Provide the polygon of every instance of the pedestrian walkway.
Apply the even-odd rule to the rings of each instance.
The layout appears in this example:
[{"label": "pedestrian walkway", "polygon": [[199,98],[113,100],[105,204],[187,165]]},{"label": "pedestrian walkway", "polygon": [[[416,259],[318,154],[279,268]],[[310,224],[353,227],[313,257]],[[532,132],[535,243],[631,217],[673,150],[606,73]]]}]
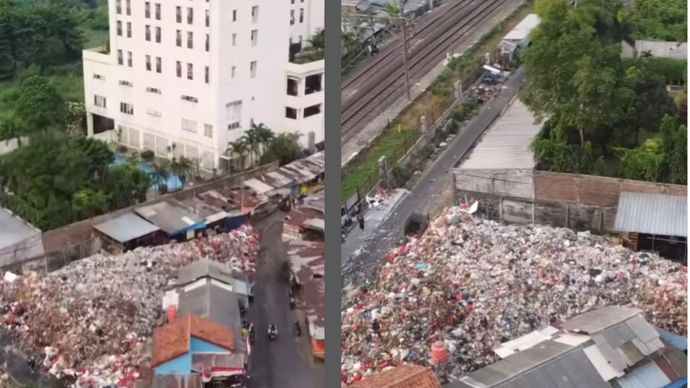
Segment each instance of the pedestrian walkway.
[{"label": "pedestrian walkway", "polygon": [[482,108],[479,114],[467,125],[466,129],[449,144],[448,148],[430,168],[425,172],[412,189],[409,194],[404,197],[386,219],[377,226],[376,233],[367,232],[368,238],[364,239],[358,255],[347,256],[343,254],[343,275],[345,283],[352,282],[359,284],[365,284],[368,280],[380,267],[386,255],[393,245],[403,237],[403,226],[413,212],[426,208],[428,203],[437,199],[448,180],[443,178],[452,173],[452,169],[463,159],[485,131],[491,126],[516,95],[524,80],[524,69],[518,69],[508,80],[499,95]]},{"label": "pedestrian walkway", "polygon": [[385,203],[377,207],[372,207],[367,210],[365,214],[365,226],[364,230],[360,229],[355,219],[354,221],[355,225],[348,234],[345,241],[341,247],[341,258],[343,266],[349,262],[351,257],[359,256],[363,253],[361,249],[367,242],[378,234],[378,229],[381,224],[394,209],[399,202],[408,192],[406,189],[398,188],[393,190],[386,200]]}]

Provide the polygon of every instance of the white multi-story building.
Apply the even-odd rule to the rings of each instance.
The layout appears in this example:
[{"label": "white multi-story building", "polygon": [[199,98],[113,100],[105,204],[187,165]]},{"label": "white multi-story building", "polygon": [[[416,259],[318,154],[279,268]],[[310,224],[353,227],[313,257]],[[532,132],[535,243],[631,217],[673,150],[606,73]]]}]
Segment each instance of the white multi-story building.
[{"label": "white multi-story building", "polygon": [[289,6],[290,18],[290,44],[297,43],[304,43],[314,35],[324,28],[324,10],[325,0],[287,0],[291,2]]},{"label": "white multi-story building", "polygon": [[[89,135],[112,130],[117,142],[132,148],[153,150],[158,157],[168,158],[184,156],[198,162],[201,169],[227,168],[229,159],[225,154],[228,144],[240,138],[252,123],[262,123],[277,133],[288,131],[300,131],[302,144],[306,149],[323,141],[323,61],[301,64],[289,63],[289,44],[284,40],[291,32],[288,1],[258,0],[247,1],[232,0],[109,0],[110,37],[108,49],[85,50],[83,55],[86,109]],[[317,16],[323,20],[323,13]]]}]

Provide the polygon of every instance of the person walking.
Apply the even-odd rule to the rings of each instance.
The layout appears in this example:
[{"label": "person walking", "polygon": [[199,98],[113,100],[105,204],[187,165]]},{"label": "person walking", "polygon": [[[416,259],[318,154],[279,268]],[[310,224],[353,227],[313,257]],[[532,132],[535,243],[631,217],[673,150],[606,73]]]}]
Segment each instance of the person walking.
[{"label": "person walking", "polygon": [[364,230],[365,226],[365,222],[364,218],[360,212],[357,217],[360,229],[363,230]]}]

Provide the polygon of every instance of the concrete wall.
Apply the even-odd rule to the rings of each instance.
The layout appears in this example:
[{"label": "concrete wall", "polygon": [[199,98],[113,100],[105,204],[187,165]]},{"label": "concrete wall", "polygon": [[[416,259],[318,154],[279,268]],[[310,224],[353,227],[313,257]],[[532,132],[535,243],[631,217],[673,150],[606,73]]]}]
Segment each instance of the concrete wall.
[{"label": "concrete wall", "polygon": [[492,218],[511,223],[525,224],[532,223],[571,228],[575,230],[588,230],[601,233],[614,231],[616,213],[619,196],[622,191],[666,194],[671,195],[687,195],[687,187],[683,186],[594,176],[535,171],[516,170],[512,171],[486,170],[455,170],[455,195],[458,200],[467,201],[479,200],[481,212]]}]

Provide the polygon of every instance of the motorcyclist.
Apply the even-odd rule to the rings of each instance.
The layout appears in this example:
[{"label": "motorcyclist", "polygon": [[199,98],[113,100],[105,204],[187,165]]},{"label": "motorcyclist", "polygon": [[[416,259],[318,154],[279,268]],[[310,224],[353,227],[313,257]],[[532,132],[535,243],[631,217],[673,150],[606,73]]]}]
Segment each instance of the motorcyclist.
[{"label": "motorcyclist", "polygon": [[268,329],[268,336],[273,338],[277,337],[278,333],[278,331],[276,325],[272,323],[270,323]]},{"label": "motorcyclist", "polygon": [[301,336],[301,328],[298,321],[296,321],[294,322],[296,333],[296,334],[298,337]]}]

